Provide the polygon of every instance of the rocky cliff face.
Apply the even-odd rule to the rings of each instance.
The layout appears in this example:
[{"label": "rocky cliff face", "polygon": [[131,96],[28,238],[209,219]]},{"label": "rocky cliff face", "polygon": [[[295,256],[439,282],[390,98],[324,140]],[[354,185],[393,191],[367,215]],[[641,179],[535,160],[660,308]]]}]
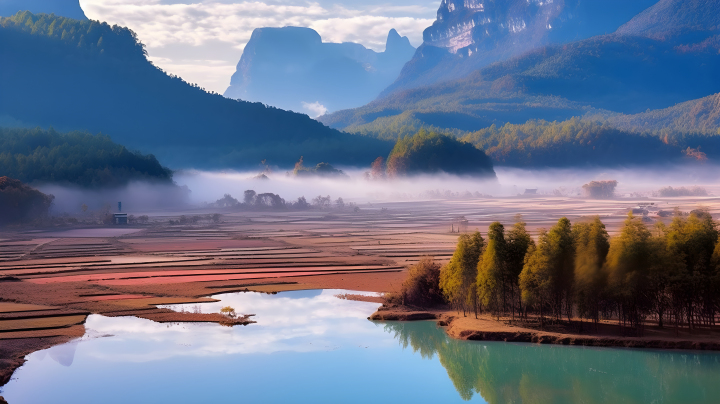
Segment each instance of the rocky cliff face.
[{"label": "rocky cliff face", "polygon": [[8,17],[14,15],[19,11],[29,11],[33,13],[45,13],[49,14],[53,13],[58,16],[77,19],[87,19],[79,3],[79,0],[0,0],[0,17]]},{"label": "rocky cliff face", "polygon": [[656,0],[442,0],[434,24],[424,31],[424,42],[414,57],[403,70],[397,81],[383,93],[387,94],[396,90],[416,87],[461,77],[490,63],[516,56],[535,48],[549,44],[565,43],[615,31],[621,25],[646,8],[654,4]]},{"label": "rocky cliff face", "polygon": [[403,65],[411,58],[415,51],[407,37],[401,37],[394,29],[389,32],[385,51],[379,53],[355,43],[324,43],[317,32],[309,28],[286,27],[282,28],[261,28],[254,31],[244,51],[230,85],[225,93],[225,97],[261,102],[284,109],[307,113],[314,117],[328,111],[356,107],[371,101],[397,77]]}]

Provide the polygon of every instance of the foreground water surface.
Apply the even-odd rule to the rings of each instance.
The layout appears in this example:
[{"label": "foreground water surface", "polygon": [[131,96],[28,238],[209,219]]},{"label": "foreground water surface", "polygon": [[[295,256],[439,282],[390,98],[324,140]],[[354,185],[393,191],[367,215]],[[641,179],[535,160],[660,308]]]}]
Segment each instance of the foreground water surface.
[{"label": "foreground water surface", "polygon": [[38,403],[260,403],[308,402],[313,403],[425,402],[446,403],[469,401],[495,403],[717,403],[720,399],[720,353],[592,348],[452,340],[432,322],[394,323],[371,322],[366,319],[378,304],[337,299],[337,290],[314,290],[274,294],[240,293],[215,296],[223,302],[199,305],[176,305],[173,309],[211,312],[229,304],[239,312],[256,314],[257,324],[233,327],[188,323],[162,324],[132,317],[111,318],[95,315],[88,317],[86,334],[82,339],[31,354],[0,394],[11,404]]}]

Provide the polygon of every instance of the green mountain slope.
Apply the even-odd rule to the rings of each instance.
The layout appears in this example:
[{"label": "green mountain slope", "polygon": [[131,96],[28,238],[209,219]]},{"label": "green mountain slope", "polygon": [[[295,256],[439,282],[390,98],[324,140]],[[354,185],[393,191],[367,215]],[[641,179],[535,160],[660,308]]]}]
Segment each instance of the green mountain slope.
[{"label": "green mountain slope", "polygon": [[34,125],[51,126],[65,130],[83,130],[108,134],[114,140],[131,148],[153,153],[164,163],[174,167],[214,168],[255,166],[262,159],[281,166],[291,166],[302,154],[309,163],[324,161],[335,164],[367,164],[379,155],[386,155],[392,147],[390,143],[346,134],[328,128],[304,115],[284,111],[261,104],[227,99],[218,94],[211,94],[157,68],[147,61],[143,46],[131,30],[94,21],[80,21],[49,15],[25,12],[0,20],[0,89],[0,115]]},{"label": "green mountain slope", "polygon": [[617,114],[591,114],[585,117],[586,120],[595,120],[604,122],[616,128],[628,131],[639,132],[646,132],[660,134],[667,134],[690,133],[712,135],[720,135],[720,93],[689,101],[665,109],[653,110],[633,115]]},{"label": "green mountain slope", "polygon": [[681,102],[700,98],[720,91],[720,53],[714,48],[689,48],[650,38],[615,35],[606,35],[562,46],[547,47],[508,61],[489,66],[464,79],[423,88],[400,92],[357,109],[337,112],[320,119],[329,126],[359,133],[377,133],[384,137],[392,137],[391,125],[397,128],[412,122],[448,129],[471,131],[486,128],[492,124],[521,123],[531,119],[564,120],[574,116],[581,116],[596,109],[632,114],[652,109],[666,108]]},{"label": "green mountain slope", "polygon": [[169,184],[173,181],[171,171],[161,166],[154,156],[129,151],[124,147],[113,142],[106,136],[76,132],[61,134],[53,130],[0,128],[0,173],[27,183],[53,183],[79,185],[85,187],[111,187],[124,185],[133,180],[143,180]]}]

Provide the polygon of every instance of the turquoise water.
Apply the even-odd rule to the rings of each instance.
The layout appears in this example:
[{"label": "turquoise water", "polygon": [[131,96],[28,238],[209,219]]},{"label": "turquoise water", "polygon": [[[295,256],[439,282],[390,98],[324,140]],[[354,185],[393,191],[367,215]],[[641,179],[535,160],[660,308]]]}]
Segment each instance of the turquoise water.
[{"label": "turquoise water", "polygon": [[31,354],[26,363],[0,393],[12,404],[35,403],[386,403],[451,403],[455,402],[530,403],[720,403],[720,355],[696,352],[607,349],[451,340],[432,322],[398,323],[377,323],[366,320],[378,304],[337,299],[338,290],[282,292],[276,295],[245,293],[221,295],[221,303],[174,306],[175,309],[217,311],[222,305],[231,305],[239,312],[256,314],[257,325],[226,327],[213,324],[162,324],[130,317],[111,318],[95,315],[88,317],[87,334],[82,339]]}]

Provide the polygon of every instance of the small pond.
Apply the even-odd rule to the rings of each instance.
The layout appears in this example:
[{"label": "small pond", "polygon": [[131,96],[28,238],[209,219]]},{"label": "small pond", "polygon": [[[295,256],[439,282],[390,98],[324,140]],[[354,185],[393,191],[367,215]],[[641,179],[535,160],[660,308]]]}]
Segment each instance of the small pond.
[{"label": "small pond", "polygon": [[220,303],[172,306],[176,310],[215,312],[228,304],[241,313],[255,313],[256,325],[226,327],[214,324],[190,323],[162,324],[132,317],[111,318],[95,315],[88,317],[86,335],[81,339],[28,355],[28,361],[0,391],[10,404],[43,403],[387,403],[519,402],[530,403],[715,403],[720,402],[720,353],[592,348],[452,340],[432,322],[398,323],[371,322],[366,319],[378,304],[338,299],[339,290],[292,291],[277,294],[243,293],[219,295]]}]

